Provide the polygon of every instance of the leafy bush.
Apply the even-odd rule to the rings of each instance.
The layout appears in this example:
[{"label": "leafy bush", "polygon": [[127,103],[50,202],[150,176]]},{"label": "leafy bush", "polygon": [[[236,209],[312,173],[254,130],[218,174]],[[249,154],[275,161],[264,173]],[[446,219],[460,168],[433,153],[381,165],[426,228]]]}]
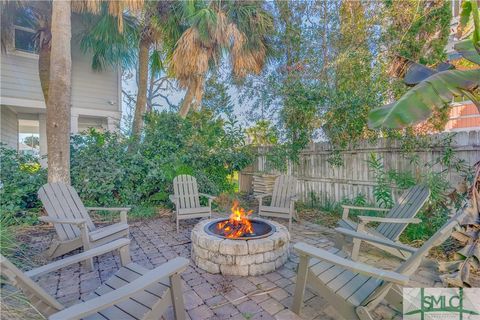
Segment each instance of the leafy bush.
[{"label": "leafy bush", "polygon": [[244,131],[232,120],[226,121],[213,117],[212,112],[207,110],[198,113],[194,113],[184,120],[175,113],[163,112],[153,112],[146,115],[143,140],[135,148],[135,152],[127,152],[130,141],[115,133],[101,133],[91,130],[88,135],[74,136],[72,142],[72,183],[78,191],[85,202],[90,205],[133,205],[142,203],[155,204],[168,201],[168,196],[172,191],[172,182],[174,177],[180,174],[189,174],[197,177],[200,191],[212,194],[233,190],[234,186],[229,178],[234,172],[240,170],[249,164],[251,160],[249,149],[244,145]]},{"label": "leafy bush", "polygon": [[146,171],[145,164],[142,158],[138,154],[127,153],[128,141],[115,133],[101,133],[91,129],[87,135],[79,135],[72,137],[71,146],[71,174],[72,184],[80,195],[86,205],[100,205],[104,206],[134,204],[142,197],[139,193],[139,188]]},{"label": "leafy bush", "polygon": [[46,170],[42,169],[37,159],[31,156],[18,154],[15,150],[8,148],[3,143],[0,147],[0,195],[1,225],[19,224],[26,222],[34,222],[36,217],[29,212],[38,207],[37,191],[46,181]]}]

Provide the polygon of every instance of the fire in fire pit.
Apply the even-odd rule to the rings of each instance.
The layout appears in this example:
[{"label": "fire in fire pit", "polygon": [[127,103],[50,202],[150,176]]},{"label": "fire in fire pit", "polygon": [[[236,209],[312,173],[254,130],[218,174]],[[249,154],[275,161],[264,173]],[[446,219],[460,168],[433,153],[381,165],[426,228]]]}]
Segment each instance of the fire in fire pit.
[{"label": "fire in fire pit", "polygon": [[246,212],[244,208],[241,208],[238,201],[234,200],[229,219],[221,222],[218,222],[216,226],[217,230],[223,232],[224,237],[232,239],[241,237],[245,235],[249,235],[254,234],[254,229],[249,217],[253,212],[253,210]]},{"label": "fire in fire pit", "polygon": [[266,237],[276,231],[274,226],[265,221],[250,218],[250,216],[253,212],[253,210],[247,211],[240,207],[238,201],[234,201],[232,208],[232,212],[229,218],[212,221],[205,226],[206,233],[220,237],[230,239],[237,239],[241,240],[256,239]]}]

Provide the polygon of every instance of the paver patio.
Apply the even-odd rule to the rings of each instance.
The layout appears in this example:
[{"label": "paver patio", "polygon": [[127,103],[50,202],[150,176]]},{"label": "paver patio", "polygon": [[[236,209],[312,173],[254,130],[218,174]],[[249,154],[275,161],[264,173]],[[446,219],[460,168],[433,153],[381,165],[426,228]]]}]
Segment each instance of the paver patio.
[{"label": "paver patio", "polygon": [[[292,250],[290,257],[285,265],[276,271],[262,276],[249,277],[229,276],[210,274],[198,268],[192,263],[182,275],[185,304],[189,318],[194,319],[300,319],[289,310],[294,292],[298,258]],[[176,234],[175,225],[171,217],[165,216],[151,220],[144,220],[131,223],[131,257],[134,262],[148,268],[153,268],[177,256],[190,258],[190,231],[199,220],[182,221],[180,233]],[[79,264],[42,277],[37,281],[43,288],[65,305],[70,305],[87,295],[107,279],[119,268],[120,262],[117,253],[109,253],[94,260],[94,271],[88,272],[83,265]],[[291,232],[291,244],[301,241],[323,248],[333,247],[334,231],[324,227],[303,221],[299,223],[294,223]],[[337,312],[323,299],[307,289],[302,319],[338,319]],[[53,229],[48,232],[40,232],[36,234],[22,235],[21,240],[29,244],[28,250],[32,255],[40,254],[45,250],[54,234]],[[393,269],[401,262],[396,258],[383,255],[373,248],[362,252],[360,260],[378,267]],[[441,282],[433,268],[424,265],[413,277],[410,286],[415,287],[426,287],[441,286]],[[401,316],[387,305],[381,304],[375,311],[377,319],[400,319]],[[173,319],[173,312],[168,312],[166,319]]]}]

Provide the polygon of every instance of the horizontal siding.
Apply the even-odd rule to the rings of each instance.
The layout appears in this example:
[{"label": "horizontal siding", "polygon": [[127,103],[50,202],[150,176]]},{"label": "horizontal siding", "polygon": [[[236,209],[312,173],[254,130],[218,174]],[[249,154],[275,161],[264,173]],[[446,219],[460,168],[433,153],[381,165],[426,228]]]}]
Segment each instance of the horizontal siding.
[{"label": "horizontal siding", "polygon": [[[91,67],[91,57],[83,54],[77,46],[74,50],[72,44],[72,106],[76,108],[99,109],[113,111],[118,111],[118,82],[117,71],[109,68],[101,72],[93,71]],[[114,102],[113,105],[108,102]]]},{"label": "horizontal siding", "polygon": [[0,141],[3,143],[8,145],[9,147],[17,149],[18,145],[18,122],[16,114],[5,106],[0,106]]},{"label": "horizontal siding", "polygon": [[43,100],[43,96],[40,88],[38,72],[38,60],[31,58],[6,54],[2,52],[1,57],[1,93],[2,97],[9,97],[33,100]]},{"label": "horizontal siding", "polygon": [[107,130],[108,126],[108,124],[105,118],[97,118],[83,117],[79,117],[78,120],[78,133],[82,133],[86,131],[91,128],[93,128],[102,132]]},{"label": "horizontal siding", "polygon": [[[78,38],[74,35],[72,38],[72,108],[97,109],[108,111],[119,111],[118,90],[118,71],[113,68],[109,68],[101,72],[96,72],[91,69],[91,56],[82,53],[79,47]],[[38,59],[2,52],[1,55],[1,69],[0,80],[1,96],[21,99],[25,99],[37,101],[43,101],[43,96],[40,85],[38,71]]]}]

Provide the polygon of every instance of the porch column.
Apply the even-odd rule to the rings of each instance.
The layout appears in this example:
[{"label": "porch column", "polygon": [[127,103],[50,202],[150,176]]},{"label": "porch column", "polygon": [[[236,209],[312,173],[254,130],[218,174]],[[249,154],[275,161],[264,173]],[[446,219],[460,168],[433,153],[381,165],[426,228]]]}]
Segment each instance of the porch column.
[{"label": "porch column", "polygon": [[71,114],[71,130],[70,130],[72,134],[78,134],[78,121],[79,115],[75,114]]},{"label": "porch column", "polygon": [[46,121],[46,114],[39,114],[39,145],[40,163],[42,167],[46,168],[47,166],[47,142]]},{"label": "porch column", "polygon": [[107,117],[107,127],[108,131],[113,132],[117,132],[119,128],[119,121],[115,118],[111,117]]}]

